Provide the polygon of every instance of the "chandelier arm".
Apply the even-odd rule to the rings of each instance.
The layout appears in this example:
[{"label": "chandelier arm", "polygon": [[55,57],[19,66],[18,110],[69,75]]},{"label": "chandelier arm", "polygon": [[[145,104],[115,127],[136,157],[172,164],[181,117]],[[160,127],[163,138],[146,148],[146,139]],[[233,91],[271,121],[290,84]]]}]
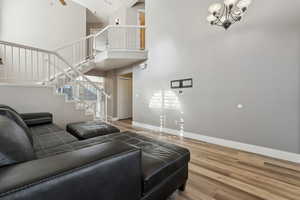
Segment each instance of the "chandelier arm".
[{"label": "chandelier arm", "polygon": [[214,21],[216,21],[220,22],[222,24],[223,23],[220,18],[221,17],[215,17],[218,19]]},{"label": "chandelier arm", "polygon": [[219,21],[215,20],[214,22],[213,20],[213,25],[222,26],[222,23]]},{"label": "chandelier arm", "polygon": [[[238,18],[231,13],[230,15],[232,19],[236,22],[239,21]],[[242,17],[240,15],[237,17]]]},{"label": "chandelier arm", "polygon": [[239,22],[234,20],[230,23],[235,24],[237,22]]},{"label": "chandelier arm", "polygon": [[232,11],[232,8],[231,10],[229,6],[227,6],[227,21],[229,19]]},{"label": "chandelier arm", "polygon": [[235,17],[231,15],[231,17],[232,21],[236,22],[237,21],[237,17],[236,19]]},{"label": "chandelier arm", "polygon": [[223,25],[219,23],[216,23],[213,25],[223,27]]},{"label": "chandelier arm", "polygon": [[227,21],[228,17],[228,8],[225,4],[225,18]]},{"label": "chandelier arm", "polygon": [[226,14],[226,6],[227,5],[223,4],[222,17]]}]

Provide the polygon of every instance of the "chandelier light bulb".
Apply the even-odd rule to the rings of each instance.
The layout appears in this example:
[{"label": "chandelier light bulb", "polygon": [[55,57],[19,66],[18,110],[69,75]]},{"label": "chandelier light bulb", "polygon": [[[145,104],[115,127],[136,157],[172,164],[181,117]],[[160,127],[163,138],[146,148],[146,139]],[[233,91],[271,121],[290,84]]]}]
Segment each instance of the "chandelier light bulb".
[{"label": "chandelier light bulb", "polygon": [[223,24],[226,20],[226,17],[224,16],[222,16],[220,20]]},{"label": "chandelier light bulb", "polygon": [[224,0],[224,4],[227,6],[232,6],[236,4],[238,0]]},{"label": "chandelier light bulb", "polygon": [[240,0],[237,5],[237,7],[241,9],[249,7],[250,3],[251,5],[252,0]]},{"label": "chandelier light bulb", "polygon": [[209,22],[212,22],[216,20],[217,18],[213,15],[209,15],[207,18],[208,23]]},{"label": "chandelier light bulb", "polygon": [[219,3],[214,3],[216,4],[212,4],[209,8],[209,12],[213,14],[218,13],[219,13],[222,7],[223,6]]},{"label": "chandelier light bulb", "polygon": [[235,9],[233,12],[234,15],[241,16],[243,15],[243,11],[242,13],[241,9]]}]

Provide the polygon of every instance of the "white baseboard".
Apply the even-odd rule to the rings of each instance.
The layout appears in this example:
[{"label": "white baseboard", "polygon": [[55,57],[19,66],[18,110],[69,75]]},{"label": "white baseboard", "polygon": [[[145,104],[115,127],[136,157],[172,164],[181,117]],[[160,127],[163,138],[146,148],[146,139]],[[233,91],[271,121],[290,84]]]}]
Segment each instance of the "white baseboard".
[{"label": "white baseboard", "polygon": [[120,119],[117,117],[112,117],[111,120],[114,121],[118,121]]},{"label": "white baseboard", "polygon": [[[274,158],[293,162],[298,163],[300,163],[300,154],[293,153],[274,149],[265,147],[248,144],[218,138],[206,136],[194,133],[188,132],[184,132],[183,138],[184,137],[201,141],[214,144],[232,148],[248,152],[262,155]],[[159,131],[174,135],[180,136],[180,131],[172,129],[164,128],[159,128],[161,127],[146,124],[133,121],[133,126],[151,130],[160,132]]]}]

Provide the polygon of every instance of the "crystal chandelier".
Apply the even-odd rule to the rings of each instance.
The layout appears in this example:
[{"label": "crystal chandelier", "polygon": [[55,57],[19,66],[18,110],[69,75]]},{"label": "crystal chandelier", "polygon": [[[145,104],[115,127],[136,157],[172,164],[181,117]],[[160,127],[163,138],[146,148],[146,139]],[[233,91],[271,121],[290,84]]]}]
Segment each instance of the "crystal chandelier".
[{"label": "crystal chandelier", "polygon": [[207,18],[208,21],[213,25],[221,26],[227,30],[230,26],[236,22],[240,21],[247,10],[252,1],[253,0],[224,0],[224,4],[218,3],[212,4],[209,8],[209,12],[211,13]]}]

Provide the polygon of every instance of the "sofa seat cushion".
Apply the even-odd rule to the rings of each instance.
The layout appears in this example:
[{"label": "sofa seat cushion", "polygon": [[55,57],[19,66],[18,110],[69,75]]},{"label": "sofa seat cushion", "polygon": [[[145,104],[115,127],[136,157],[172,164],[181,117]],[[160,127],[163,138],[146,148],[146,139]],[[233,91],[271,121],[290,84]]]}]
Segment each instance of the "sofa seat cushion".
[{"label": "sofa seat cushion", "polygon": [[33,139],[33,145],[35,152],[40,152],[47,151],[47,149],[51,148],[68,144],[79,140],[61,128],[54,124],[45,124],[43,125],[42,125],[30,127],[31,134]]},{"label": "sofa seat cushion", "polygon": [[100,144],[113,141],[113,140],[110,139],[105,137],[106,136],[99,136],[101,137],[96,137],[91,139],[85,140],[80,140],[80,141],[74,137],[76,140],[72,142],[63,144],[49,148],[40,149],[36,149],[36,152],[35,152],[38,158],[44,158],[52,156],[57,155],[64,153],[73,151],[78,150]]},{"label": "sofa seat cushion", "polygon": [[93,138],[85,140],[73,142],[52,148],[37,152],[37,156],[41,158],[76,150],[103,143],[113,141],[119,141],[127,144],[142,150],[142,161],[143,183],[143,193],[145,194],[151,190],[157,185],[162,182],[165,178],[171,175],[180,169],[188,164],[190,157],[189,150],[179,147],[175,145],[163,142],[158,141],[135,133],[129,132],[122,132]]},{"label": "sofa seat cushion", "polygon": [[134,133],[126,132],[121,135],[113,139],[115,140],[123,142],[141,149],[142,151],[142,160],[143,182],[143,194],[147,193],[164,180],[178,170],[187,165],[190,160],[190,154],[189,150],[175,145],[163,142],[156,140]]},{"label": "sofa seat cushion", "polygon": [[84,122],[72,123],[67,125],[67,131],[73,135],[74,136],[81,140],[87,139],[99,136],[101,136],[118,132],[120,132],[121,131],[117,128],[109,124],[103,122],[97,121],[92,121],[88,122]]}]

